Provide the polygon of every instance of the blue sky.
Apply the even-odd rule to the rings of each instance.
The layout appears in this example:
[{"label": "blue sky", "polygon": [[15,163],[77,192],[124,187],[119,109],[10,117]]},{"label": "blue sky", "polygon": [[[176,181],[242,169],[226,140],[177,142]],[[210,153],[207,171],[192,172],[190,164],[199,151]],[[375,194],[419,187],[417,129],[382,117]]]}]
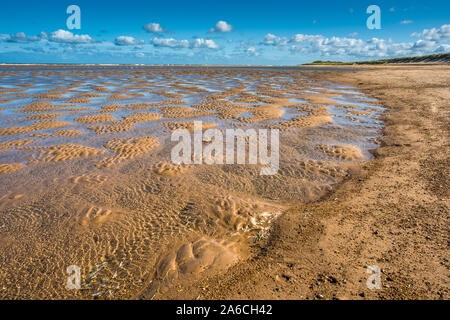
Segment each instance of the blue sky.
[{"label": "blue sky", "polygon": [[[80,0],[66,1],[57,0],[53,1],[9,1],[1,3],[0,18],[0,63],[106,63],[155,64],[209,64],[294,65],[316,60],[334,60],[349,61],[450,52],[450,1],[352,1],[243,1],[154,1],[150,0],[142,1],[88,1]],[[381,29],[368,29],[366,23],[369,16],[366,12],[368,5],[378,5],[381,10]],[[77,5],[81,11],[81,29],[69,29],[66,24],[68,16],[66,10],[69,5]]]}]

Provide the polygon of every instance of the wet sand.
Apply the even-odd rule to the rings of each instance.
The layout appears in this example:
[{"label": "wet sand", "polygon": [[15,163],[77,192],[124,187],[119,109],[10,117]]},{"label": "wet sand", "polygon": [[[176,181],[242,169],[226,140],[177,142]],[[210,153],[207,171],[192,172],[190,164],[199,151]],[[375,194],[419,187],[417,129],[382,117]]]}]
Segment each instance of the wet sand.
[{"label": "wet sand", "polygon": [[[362,162],[352,168],[350,177],[333,193],[316,202],[291,208],[276,221],[268,238],[254,246],[251,258],[236,265],[221,275],[204,279],[189,286],[174,288],[160,298],[220,299],[448,299],[449,281],[448,241],[449,183],[449,156],[450,67],[446,65],[390,66],[369,67],[365,70],[343,74],[336,72],[316,72],[313,79],[327,79],[333,82],[355,86],[369,96],[376,98],[387,110],[382,118],[385,124],[380,148],[373,151],[375,159]],[[379,266],[381,270],[381,290],[368,290],[366,283],[368,277],[367,266]]]},{"label": "wet sand", "polygon": [[[394,115],[404,115],[403,104],[388,100],[408,89],[416,70],[391,68],[392,78],[382,79],[383,68],[364,71],[188,69],[159,70],[116,68],[72,70],[68,68],[30,69],[17,68],[2,73],[0,105],[1,112],[0,135],[0,202],[1,298],[75,299],[258,298],[313,298],[319,293],[325,297],[358,297],[361,292],[340,294],[336,288],[358,288],[357,277],[366,270],[356,264],[366,258],[357,256],[351,249],[361,252],[371,237],[372,220],[361,223],[374,199],[380,215],[383,207],[378,192],[395,199],[400,211],[418,205],[396,195],[385,183],[361,186],[379,173],[395,178],[399,171],[379,169],[397,148],[407,149],[398,156],[405,156],[413,142],[401,142],[391,150],[387,141],[401,139],[409,128],[405,126],[388,136],[396,124]],[[194,119],[204,121],[203,128],[280,128],[280,170],[275,176],[259,176],[259,165],[174,165],[170,160],[170,133],[177,128],[192,129]],[[440,110],[439,94],[448,94],[448,78],[431,67],[430,90],[442,90],[433,95],[433,110]],[[82,290],[68,290],[65,286],[67,276],[66,267],[77,264],[82,270]],[[392,242],[389,231],[400,240],[398,228],[392,231],[399,216],[383,216],[389,223],[377,222],[378,237]],[[391,259],[395,248],[384,246],[383,259]],[[347,251],[341,260],[330,253],[336,247]],[[383,81],[391,81],[402,89],[389,89]],[[321,292],[316,294],[315,282],[322,282]],[[341,285],[342,270],[345,270],[346,286]],[[419,98],[409,93],[401,99]],[[406,162],[396,158],[395,163],[406,166]],[[382,120],[383,107],[390,108]],[[378,149],[384,124],[386,129]],[[440,205],[445,209],[446,194]],[[440,263],[438,252],[431,251]],[[392,294],[390,289],[377,294]],[[395,187],[404,180],[392,182]],[[365,298],[375,293],[366,291]]]}]

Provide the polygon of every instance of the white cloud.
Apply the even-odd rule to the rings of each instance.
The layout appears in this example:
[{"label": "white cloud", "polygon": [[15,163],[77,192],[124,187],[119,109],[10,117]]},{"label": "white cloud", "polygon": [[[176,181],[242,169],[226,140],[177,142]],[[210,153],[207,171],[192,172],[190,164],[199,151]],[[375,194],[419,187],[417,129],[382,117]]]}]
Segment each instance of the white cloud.
[{"label": "white cloud", "polygon": [[200,38],[194,39],[191,43],[187,40],[178,40],[171,38],[154,38],[149,41],[156,47],[165,47],[179,49],[179,48],[204,49],[219,49],[219,47],[213,40]]},{"label": "white cloud", "polygon": [[283,38],[270,33],[269,33],[265,35],[264,40],[260,43],[264,45],[280,46],[285,45],[288,43],[288,39],[283,37]]},{"label": "white cloud", "polygon": [[188,48],[189,46],[189,41],[187,40],[178,40],[171,38],[154,38],[149,41],[156,47],[160,47],[179,48]]},{"label": "white cloud", "polygon": [[18,33],[10,34],[4,34],[0,35],[0,41],[4,41],[14,43],[25,43],[37,41],[41,40],[41,36],[28,36],[23,32],[16,32]]},{"label": "white cloud", "polygon": [[440,45],[436,50],[435,49],[436,53],[446,53],[450,52],[450,45],[448,44],[444,44]]},{"label": "white cloud", "polygon": [[409,24],[413,23],[413,20],[404,20],[399,23],[401,24]]},{"label": "white cloud", "polygon": [[135,39],[134,37],[128,36],[120,36],[115,39],[115,44],[119,46],[138,45],[144,43],[144,41],[142,40]]},{"label": "white cloud", "polygon": [[420,40],[416,41],[412,47],[412,48],[422,50],[428,50],[432,49],[435,45],[435,42],[426,40]]},{"label": "white cloud", "polygon": [[395,8],[393,7],[392,7],[388,10],[391,12],[395,12]]},{"label": "white cloud", "polygon": [[145,25],[144,24],[144,28],[147,32],[152,33],[161,33],[165,32],[165,29],[158,23],[156,23],[152,22],[154,23],[149,23]]},{"label": "white cloud", "polygon": [[72,43],[76,44],[85,43],[92,43],[96,41],[93,39],[88,35],[74,35],[72,32],[60,29],[60,30],[55,31],[50,34],[49,41],[63,43]]},{"label": "white cloud", "polygon": [[251,47],[247,48],[246,52],[249,56],[253,56],[256,57],[260,55],[258,51],[257,51],[255,47]]},{"label": "white cloud", "polygon": [[444,25],[439,28],[427,29],[420,33],[414,33],[410,36],[424,38],[417,41],[403,42],[396,42],[389,40],[374,38],[366,40],[361,39],[357,39],[358,33],[353,33],[346,37],[328,37],[321,35],[296,34],[289,39],[280,37],[270,33],[266,34],[263,40],[259,44],[272,46],[281,50],[289,49],[293,53],[299,53],[313,55],[319,55],[327,57],[334,57],[338,59],[349,58],[356,59],[404,56],[412,56],[448,52],[450,45],[442,43],[450,38],[450,25]]},{"label": "white cloud", "polygon": [[219,47],[213,40],[207,39],[198,38],[194,40],[194,41],[191,45],[192,48],[201,48],[214,49],[218,49]]},{"label": "white cloud", "polygon": [[[410,56],[428,54],[443,52],[448,46],[438,46],[437,42],[432,40],[419,40],[415,42],[396,42],[389,40],[374,38],[366,40],[343,37],[326,37],[322,35],[318,35],[296,34],[289,40],[287,46],[285,42],[279,41],[279,37],[268,34],[262,43],[268,44],[281,49],[288,48],[293,53],[312,54],[310,55],[319,54],[328,58],[332,56],[342,58],[346,57],[367,58],[376,58],[402,56]],[[436,31],[428,31],[424,34],[434,39],[437,37],[441,39],[449,36],[445,32],[446,28],[440,28],[440,32]]]},{"label": "white cloud", "polygon": [[215,32],[222,33],[231,32],[233,28],[233,26],[229,24],[225,21],[218,21],[215,26],[215,27],[210,29],[209,32]]},{"label": "white cloud", "polygon": [[450,39],[450,25],[446,24],[448,25],[443,25],[439,28],[425,29],[422,32],[418,33],[414,33],[410,35],[413,37],[423,38],[426,40],[439,42],[443,41],[448,40]]}]

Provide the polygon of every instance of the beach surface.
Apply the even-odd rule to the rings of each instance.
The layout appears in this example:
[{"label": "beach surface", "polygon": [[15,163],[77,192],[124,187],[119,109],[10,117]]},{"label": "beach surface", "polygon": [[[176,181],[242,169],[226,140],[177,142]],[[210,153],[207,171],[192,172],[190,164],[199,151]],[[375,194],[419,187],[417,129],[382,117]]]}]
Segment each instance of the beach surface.
[{"label": "beach surface", "polygon": [[[449,67],[425,65],[341,68],[198,68],[60,66],[0,67],[0,297],[6,299],[409,299],[415,298],[446,299],[448,292],[448,158]],[[207,164],[208,154],[188,164],[174,164],[171,153],[175,143],[170,137],[177,128],[193,132],[195,121],[202,121],[202,132],[213,128],[224,134],[229,129],[280,130],[279,168],[275,175],[260,175],[262,164]],[[368,267],[381,269],[381,289],[371,290],[367,288]],[[81,273],[80,286],[74,289],[67,285],[75,269]],[[200,141],[205,150],[211,142],[205,139]]]},{"label": "beach surface", "polygon": [[[379,148],[374,151],[375,159],[360,163],[351,173],[351,177],[340,185],[337,191],[316,202],[291,208],[276,221],[271,234],[265,242],[255,246],[253,257],[236,265],[223,274],[197,282],[191,286],[174,288],[160,298],[220,299],[448,299],[449,281],[448,239],[449,187],[449,147],[450,69],[449,65],[389,65],[360,67],[366,70],[345,73],[331,72],[317,72],[314,77],[356,87],[369,96],[375,98],[387,109],[383,117],[385,126]],[[381,274],[381,288],[369,289],[366,283],[372,273],[367,271],[370,266],[379,266]]]}]

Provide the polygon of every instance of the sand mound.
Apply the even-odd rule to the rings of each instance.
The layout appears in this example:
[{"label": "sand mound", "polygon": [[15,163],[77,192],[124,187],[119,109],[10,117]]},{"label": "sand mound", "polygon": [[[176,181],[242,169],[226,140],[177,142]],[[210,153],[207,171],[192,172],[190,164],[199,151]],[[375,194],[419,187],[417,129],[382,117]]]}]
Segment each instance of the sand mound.
[{"label": "sand mound", "polygon": [[[188,122],[173,122],[163,123],[163,126],[169,128],[170,130],[185,129],[192,131],[194,130],[194,123],[195,122],[192,121]],[[207,130],[207,129],[216,127],[219,125],[216,123],[204,123],[203,121],[202,126],[202,130]]]},{"label": "sand mound", "polygon": [[84,116],[77,118],[74,119],[74,122],[75,121],[86,124],[102,123],[107,122],[114,121],[115,119],[112,115],[108,114],[100,114],[96,115],[92,115]]},{"label": "sand mound", "polygon": [[159,175],[172,177],[175,176],[183,174],[187,169],[188,167],[184,165],[176,165],[172,163],[168,162],[158,162],[153,166],[151,170],[155,173]]},{"label": "sand mound", "polygon": [[74,103],[72,104],[86,103],[90,101],[90,99],[88,98],[71,98],[67,100],[66,99],[65,103]]},{"label": "sand mound", "polygon": [[134,124],[133,122],[121,121],[117,121],[107,125],[105,125],[89,126],[88,129],[93,130],[98,134],[104,134],[120,132],[124,131],[128,131],[134,128]]},{"label": "sand mound", "polygon": [[105,134],[124,131],[128,131],[134,128],[134,125],[137,123],[155,121],[160,119],[160,116],[156,113],[134,113],[123,118],[125,119],[106,125],[91,126],[87,128],[94,131],[98,134]]},{"label": "sand mound", "polygon": [[82,158],[94,157],[102,154],[106,151],[80,145],[66,144],[63,145],[56,145],[46,148],[46,150],[41,150],[39,155],[36,160],[30,162],[30,163],[39,162],[54,162],[67,161]]},{"label": "sand mound", "polygon": [[110,96],[106,99],[109,100],[119,100],[128,99],[132,96],[120,94],[114,94]]},{"label": "sand mound", "polygon": [[201,238],[195,241],[186,243],[174,251],[167,254],[161,259],[157,265],[154,279],[151,286],[155,293],[169,286],[171,282],[177,279],[185,280],[188,277],[195,277],[206,271],[212,274],[225,270],[237,262],[239,257],[234,243],[222,240],[217,240]]},{"label": "sand mound", "polygon": [[99,92],[106,92],[111,91],[107,88],[102,86],[91,86],[91,89],[96,91]]},{"label": "sand mound", "polygon": [[14,172],[23,168],[26,166],[19,163],[12,163],[10,164],[0,164],[0,174],[5,174],[9,173]]},{"label": "sand mound", "polygon": [[161,112],[165,118],[176,118],[195,117],[201,117],[211,115],[214,113],[207,111],[196,110],[189,107],[173,106],[171,107],[166,107],[161,109]]},{"label": "sand mound", "polygon": [[38,138],[51,136],[51,134],[49,133],[42,133],[38,134],[30,134],[25,137],[29,137]]},{"label": "sand mound", "polygon": [[32,143],[37,140],[32,140],[20,139],[22,140],[18,140],[7,142],[0,142],[0,149],[3,149],[14,148],[18,146],[28,145],[28,144]]},{"label": "sand mound", "polygon": [[134,113],[123,118],[127,122],[137,123],[144,122],[155,121],[161,119],[161,117],[156,113]]},{"label": "sand mound", "polygon": [[146,153],[159,146],[159,140],[155,137],[144,136],[140,138],[133,138],[127,139],[123,141],[119,139],[112,140],[107,142],[104,146],[117,154],[117,155],[110,158],[106,158],[97,164],[97,166],[101,166],[108,167],[118,163],[124,160],[131,159]]},{"label": "sand mound", "polygon": [[48,121],[44,121],[36,123],[26,127],[13,127],[1,128],[0,131],[0,135],[4,135],[21,134],[35,131],[47,129],[51,129],[65,126],[70,124],[68,122],[52,120]]},{"label": "sand mound", "polygon": [[349,110],[351,111],[347,111],[347,113],[357,116],[371,117],[369,116],[373,115],[369,112],[357,110]]},{"label": "sand mound", "polygon": [[302,99],[306,100],[313,104],[335,105],[339,104],[337,102],[330,99],[328,98],[336,97],[340,94],[313,94],[311,95],[306,95],[302,96]]},{"label": "sand mound", "polygon": [[121,106],[123,105],[117,104],[111,104],[107,105],[101,107],[101,112],[113,112],[118,110],[123,107]]},{"label": "sand mound", "polygon": [[77,130],[57,130],[52,133],[59,136],[76,136],[81,134],[81,132]]},{"label": "sand mound", "polygon": [[126,105],[126,107],[127,109],[136,110],[148,109],[154,106],[154,104],[150,103],[139,103],[135,104],[130,104]]},{"label": "sand mound", "polygon": [[62,98],[60,94],[57,94],[47,93],[45,94],[37,94],[33,96],[36,99],[56,100],[57,100]]},{"label": "sand mound", "polygon": [[28,120],[41,120],[50,119],[54,119],[62,115],[64,115],[64,113],[45,113],[43,114],[39,114],[27,116],[25,119]]}]

